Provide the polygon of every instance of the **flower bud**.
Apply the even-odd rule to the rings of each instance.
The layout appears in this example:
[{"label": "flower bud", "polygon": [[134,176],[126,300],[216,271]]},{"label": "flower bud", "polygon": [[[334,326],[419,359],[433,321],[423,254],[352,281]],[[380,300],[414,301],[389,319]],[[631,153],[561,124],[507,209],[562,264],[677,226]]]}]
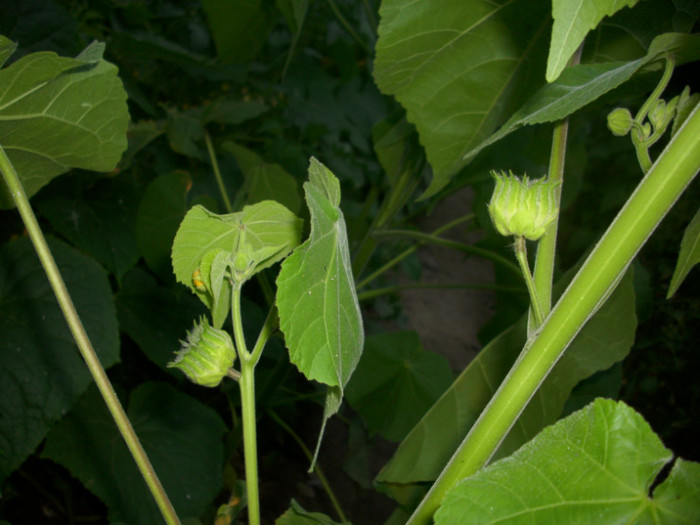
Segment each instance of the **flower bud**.
[{"label": "flower bud", "polygon": [[230,368],[231,368],[236,357],[236,352],[230,335],[225,331],[212,327],[205,318],[201,318],[188,333],[185,341],[181,341],[182,347],[172,362],[168,363],[168,367],[181,369],[191,381],[202,386],[217,387]]},{"label": "flower bud", "polygon": [[526,175],[522,180],[512,174],[492,172],[496,181],[496,185],[488,209],[495,227],[502,235],[524,237],[529,240],[537,240],[544,234],[548,226],[556,219],[558,212],[556,189],[559,182],[549,182],[545,179],[529,180]]},{"label": "flower bud", "polygon": [[628,134],[633,124],[633,119],[630,111],[626,108],[616,108],[607,115],[607,125],[614,136],[624,136]]}]

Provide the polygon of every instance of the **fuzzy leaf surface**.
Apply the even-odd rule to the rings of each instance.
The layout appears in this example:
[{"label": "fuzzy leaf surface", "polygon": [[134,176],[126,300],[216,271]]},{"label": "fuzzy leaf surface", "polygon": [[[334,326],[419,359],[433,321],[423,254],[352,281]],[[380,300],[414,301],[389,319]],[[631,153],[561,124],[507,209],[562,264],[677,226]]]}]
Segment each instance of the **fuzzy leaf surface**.
[{"label": "fuzzy leaf surface", "polygon": [[363,326],[351,266],[345,221],[340,206],[340,189],[338,179],[323,165],[312,157],[309,169],[309,181],[304,184],[306,199],[311,215],[311,236],[285,260],[277,280],[278,292],[277,303],[281,329],[284,333],[291,360],[307,378],[340,389],[340,395],[360,359],[364,343]]},{"label": "fuzzy leaf surface", "polygon": [[510,457],[494,463],[462,481],[447,493],[435,517],[435,525],[445,525],[457,523],[483,524],[510,523],[514,524],[547,523],[610,523],[693,524],[700,515],[700,464],[678,460],[667,479],[649,495],[650,488],[660,471],[674,457],[642,417],[624,403],[599,399],[583,409],[547,428]]},{"label": "fuzzy leaf surface", "polygon": [[[34,451],[54,423],[70,409],[92,380],[87,368],[77,349],[39,260],[28,238],[24,237],[0,247],[0,367],[0,480],[4,479]],[[119,360],[119,340],[116,317],[111,289],[105,272],[97,263],[60,242],[49,239],[49,245],[80,317],[104,367],[108,368]]]},{"label": "fuzzy leaf surface", "polygon": [[537,0],[487,1],[438,0],[407,2],[400,0],[386,0],[381,4],[374,77],[382,93],[393,95],[406,109],[408,121],[415,125],[433,170],[433,179],[425,196],[434,194],[447,184],[452,176],[465,166],[464,155],[491,135],[542,83],[550,27],[549,2]]},{"label": "fuzzy leaf surface", "polygon": [[639,0],[552,0],[552,15],[554,20],[547,66],[546,78],[548,82],[553,82],[565,68],[570,58],[583,41],[590,30],[594,29],[604,17],[611,16],[624,7],[632,7]]},{"label": "fuzzy leaf surface", "polygon": [[[31,196],[52,179],[72,168],[100,171],[110,171],[115,167],[127,145],[126,135],[129,117],[126,101],[127,96],[114,65],[101,59],[105,44],[93,43],[76,58],[61,57],[51,52],[41,52],[28,55],[0,70],[0,143],[4,148],[20,178],[27,194]],[[13,204],[4,181],[0,185],[0,208],[11,208]]]}]

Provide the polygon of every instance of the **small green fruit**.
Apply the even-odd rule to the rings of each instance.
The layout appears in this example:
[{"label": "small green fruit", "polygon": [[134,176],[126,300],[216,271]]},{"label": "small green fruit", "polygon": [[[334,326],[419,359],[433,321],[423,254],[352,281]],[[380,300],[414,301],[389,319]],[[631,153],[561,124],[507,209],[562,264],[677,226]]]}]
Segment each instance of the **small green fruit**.
[{"label": "small green fruit", "polygon": [[630,111],[626,108],[616,108],[607,115],[607,125],[614,136],[624,136],[628,134],[633,124],[633,119]]},{"label": "small green fruit", "polygon": [[213,387],[218,386],[233,364],[236,357],[235,347],[229,334],[225,331],[212,327],[205,318],[201,318],[188,333],[186,341],[182,341],[182,347],[172,362],[168,363],[168,367],[181,369],[191,381],[202,386]]},{"label": "small green fruit", "polygon": [[558,211],[556,190],[559,182],[549,182],[544,179],[530,180],[525,176],[521,179],[511,173],[507,174],[503,173],[491,172],[497,182],[488,209],[495,227],[502,235],[524,237],[529,240],[538,240],[545,232],[548,226],[556,219]]}]

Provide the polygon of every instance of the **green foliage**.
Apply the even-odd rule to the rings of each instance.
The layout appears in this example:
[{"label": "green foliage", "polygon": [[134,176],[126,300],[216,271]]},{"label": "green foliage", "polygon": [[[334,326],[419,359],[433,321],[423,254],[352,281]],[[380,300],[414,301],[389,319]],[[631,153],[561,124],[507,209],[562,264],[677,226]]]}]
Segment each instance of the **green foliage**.
[{"label": "green foliage", "polygon": [[639,0],[624,0],[611,2],[606,0],[597,0],[592,2],[583,0],[555,0],[552,4],[552,15],[554,20],[547,66],[546,78],[549,83],[555,81],[566,67],[567,63],[576,50],[581,44],[589,31],[595,28],[604,17],[612,15],[624,7],[633,7]]},{"label": "green foliage", "polygon": [[[199,516],[221,487],[220,469],[224,453],[222,437],[225,427],[220,417],[215,411],[169,385],[160,383],[146,382],[131,392],[127,413],[171,499],[180,516]],[[63,419],[51,433],[43,452],[44,456],[66,467],[108,505],[110,521],[122,521],[136,525],[149,525],[161,523],[162,519],[130,455],[96,389],[92,387],[79,401],[70,415]]]},{"label": "green foliage", "polygon": [[495,463],[461,482],[446,496],[443,506],[436,514],[435,523],[439,525],[458,523],[530,523],[534,520],[551,523],[588,523],[598,520],[607,523],[635,521],[641,523],[693,523],[700,510],[698,491],[700,484],[700,464],[677,459],[668,477],[649,494],[650,488],[663,467],[673,459],[672,453],[665,447],[643,418],[625,404],[601,399],[546,429],[510,457]]},{"label": "green foliage", "polygon": [[[398,485],[434,480],[493,395],[517,357],[525,341],[526,318],[522,318],[483,348],[477,356],[419,422],[402,442],[394,456],[376,477],[378,482]],[[636,327],[635,300],[631,276],[627,276],[604,305],[586,324],[537,392],[499,449],[498,456],[505,456],[512,452],[558,418],[574,386],[580,381],[624,358],[631,348]]]},{"label": "green foliage", "polygon": [[[386,439],[400,442],[453,381],[453,375],[446,360],[441,355],[425,351],[416,332],[394,332],[371,335],[367,338],[366,345],[356,371],[347,386],[346,395],[348,402],[363,418],[372,432],[376,432]],[[377,404],[378,398],[384,401]]]},{"label": "green foliage", "polygon": [[684,233],[681,243],[675,270],[672,277],[667,296],[669,298],[673,295],[691,270],[700,260],[700,209],[688,225]]},{"label": "green foliage", "polygon": [[290,355],[290,360],[308,379],[316,380],[329,386],[324,413],[324,421],[337,412],[341,404],[344,388],[358,363],[364,346],[364,331],[353,278],[345,221],[340,206],[340,188],[338,179],[322,164],[312,157],[309,169],[309,181],[304,184],[306,199],[311,215],[311,236],[285,260],[277,280],[278,291],[277,306],[282,330]]},{"label": "green foliage", "polygon": [[337,523],[321,513],[311,512],[305,511],[296,501],[292,500],[290,508],[281,516],[275,521],[275,525],[338,525]]},{"label": "green foliage", "polygon": [[[105,172],[113,168],[126,148],[125,134],[129,117],[126,105],[126,95],[114,65],[102,59],[104,44],[89,45],[75,60],[59,56],[51,52],[34,53],[23,57],[0,71],[0,141],[21,177],[27,194],[31,196],[52,179],[74,167]],[[12,207],[12,203],[4,182],[0,187],[0,208]],[[10,53],[6,43],[1,56],[6,60]]]},{"label": "green foliage", "polygon": [[[28,239],[24,237],[0,247],[0,374],[0,481],[4,479],[26,459],[41,442],[54,424],[65,414],[90,383],[90,376],[79,356],[48,281]],[[104,366],[111,366],[119,360],[119,344],[116,317],[111,291],[104,271],[97,263],[58,241],[51,241],[50,246],[88,333],[94,342]]]}]

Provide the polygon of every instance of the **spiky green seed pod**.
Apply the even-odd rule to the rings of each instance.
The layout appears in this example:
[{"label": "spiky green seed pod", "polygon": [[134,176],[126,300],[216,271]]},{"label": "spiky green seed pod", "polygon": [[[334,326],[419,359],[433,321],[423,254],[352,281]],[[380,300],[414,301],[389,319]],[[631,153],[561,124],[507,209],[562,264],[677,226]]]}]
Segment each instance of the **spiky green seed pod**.
[{"label": "spiky green seed pod", "polygon": [[630,111],[626,108],[616,108],[607,115],[607,125],[614,136],[624,136],[628,134],[633,124],[633,119]]},{"label": "spiky green seed pod", "polygon": [[177,353],[175,359],[166,366],[181,369],[191,381],[202,386],[213,387],[218,386],[233,364],[236,357],[235,347],[229,334],[225,331],[212,327],[205,318],[201,318],[187,334],[186,341],[181,341],[182,347]]},{"label": "spiky green seed pod", "polygon": [[524,237],[529,240],[538,240],[545,232],[548,226],[556,219],[558,212],[557,197],[556,190],[559,182],[549,182],[544,179],[531,180],[524,176],[522,180],[511,173],[507,174],[503,173],[491,172],[497,182],[488,209],[495,227],[502,235]]}]

